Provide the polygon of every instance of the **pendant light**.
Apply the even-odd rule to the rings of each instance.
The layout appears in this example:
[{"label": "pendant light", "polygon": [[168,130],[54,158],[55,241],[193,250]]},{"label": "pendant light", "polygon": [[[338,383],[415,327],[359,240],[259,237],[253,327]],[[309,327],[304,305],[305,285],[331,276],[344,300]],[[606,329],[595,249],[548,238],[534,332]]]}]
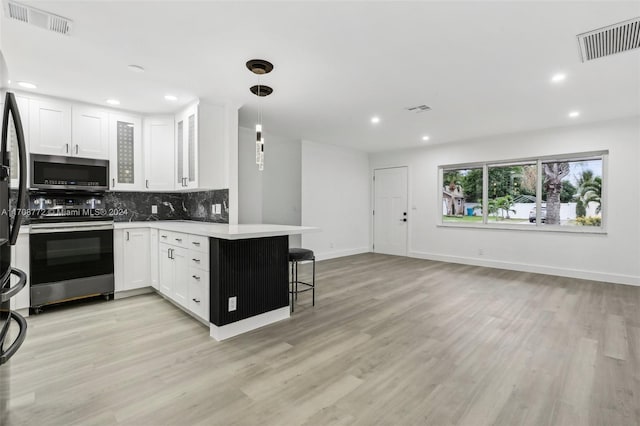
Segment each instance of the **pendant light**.
[{"label": "pendant light", "polygon": [[[260,76],[268,73],[273,70],[273,66],[269,61],[258,59],[248,60],[246,65],[249,70],[258,76],[258,84],[250,88],[250,91],[255,95],[259,97],[265,97],[271,94],[273,90],[271,87],[261,84],[260,80]],[[262,122],[262,106],[260,102],[256,125],[256,163],[260,171],[264,170],[264,142]]]}]

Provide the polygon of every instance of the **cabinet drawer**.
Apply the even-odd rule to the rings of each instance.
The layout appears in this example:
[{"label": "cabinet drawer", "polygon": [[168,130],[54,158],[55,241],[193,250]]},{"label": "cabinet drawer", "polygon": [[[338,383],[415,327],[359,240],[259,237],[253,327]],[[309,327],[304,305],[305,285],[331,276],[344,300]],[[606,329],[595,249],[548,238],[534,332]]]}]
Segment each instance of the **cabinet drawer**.
[{"label": "cabinet drawer", "polygon": [[205,253],[192,250],[189,250],[188,255],[188,263],[190,267],[194,267],[200,269],[204,271],[209,271],[209,257],[208,253]]},{"label": "cabinet drawer", "polygon": [[199,270],[195,268],[190,268],[190,276],[187,307],[191,312],[208,321],[209,319],[209,278],[208,273],[204,274]]},{"label": "cabinet drawer", "polygon": [[159,233],[159,242],[164,243],[170,244],[176,246],[188,248],[188,234],[185,234],[176,232],[160,230]]},{"label": "cabinet drawer", "polygon": [[208,253],[209,249],[209,241],[208,237],[201,236],[197,235],[189,235],[189,245],[188,243],[189,249],[197,251],[204,253]]}]

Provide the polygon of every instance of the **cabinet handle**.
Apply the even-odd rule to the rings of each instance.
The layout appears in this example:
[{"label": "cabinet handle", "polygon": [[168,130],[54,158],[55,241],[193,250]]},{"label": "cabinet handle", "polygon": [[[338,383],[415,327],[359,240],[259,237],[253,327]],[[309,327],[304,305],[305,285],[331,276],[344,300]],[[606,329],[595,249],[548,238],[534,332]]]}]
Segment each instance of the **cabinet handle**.
[{"label": "cabinet handle", "polygon": [[148,178],[145,182],[145,185],[148,190],[149,188],[149,182]]},{"label": "cabinet handle", "polygon": [[200,243],[198,242],[193,242],[191,243],[197,246],[200,246]]},{"label": "cabinet handle", "polygon": [[197,280],[200,280],[201,278],[199,276],[193,275],[192,277]]},{"label": "cabinet handle", "polygon": [[112,178],[112,187],[115,187],[115,178]]},{"label": "cabinet handle", "polygon": [[161,235],[161,238],[167,238],[167,235]]},{"label": "cabinet handle", "polygon": [[76,156],[79,152],[79,145],[77,144],[75,146],[76,148],[75,150]]},{"label": "cabinet handle", "polygon": [[200,259],[197,259],[193,258],[192,260],[195,262],[200,263]]},{"label": "cabinet handle", "polygon": [[69,144],[67,144],[69,143],[65,144],[66,150],[67,155],[69,152]]},{"label": "cabinet handle", "polygon": [[174,259],[173,254],[173,249],[168,249],[168,255],[169,259]]},{"label": "cabinet handle", "polygon": [[180,238],[176,238],[174,239],[178,242],[182,242],[182,239]]},{"label": "cabinet handle", "polygon": [[201,301],[194,298],[192,300],[197,303],[201,303],[199,302]]},{"label": "cabinet handle", "polygon": [[127,237],[126,240],[129,241],[130,239],[129,231],[126,232]]}]

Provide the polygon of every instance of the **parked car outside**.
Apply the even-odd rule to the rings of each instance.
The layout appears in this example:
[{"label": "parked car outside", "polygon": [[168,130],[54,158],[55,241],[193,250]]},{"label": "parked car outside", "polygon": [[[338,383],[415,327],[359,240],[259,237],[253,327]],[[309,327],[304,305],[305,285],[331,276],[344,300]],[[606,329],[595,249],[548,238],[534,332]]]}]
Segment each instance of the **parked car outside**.
[{"label": "parked car outside", "polygon": [[[532,223],[536,223],[537,209],[535,206],[529,213],[529,222]],[[540,218],[542,223],[546,223],[546,208],[545,206],[541,206]]]}]

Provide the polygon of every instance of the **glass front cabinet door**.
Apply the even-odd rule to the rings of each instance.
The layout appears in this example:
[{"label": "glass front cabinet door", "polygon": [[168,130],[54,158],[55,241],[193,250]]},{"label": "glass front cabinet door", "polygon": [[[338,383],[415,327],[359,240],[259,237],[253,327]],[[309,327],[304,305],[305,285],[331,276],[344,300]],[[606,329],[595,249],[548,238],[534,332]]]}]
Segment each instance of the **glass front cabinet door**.
[{"label": "glass front cabinet door", "polygon": [[144,189],[142,167],[143,162],[142,153],[141,120],[140,117],[117,114],[110,114],[109,118],[110,160],[110,190],[140,190]]},{"label": "glass front cabinet door", "polygon": [[176,189],[198,188],[198,171],[198,163],[197,159],[198,151],[198,106],[196,103],[180,113],[176,117]]}]

